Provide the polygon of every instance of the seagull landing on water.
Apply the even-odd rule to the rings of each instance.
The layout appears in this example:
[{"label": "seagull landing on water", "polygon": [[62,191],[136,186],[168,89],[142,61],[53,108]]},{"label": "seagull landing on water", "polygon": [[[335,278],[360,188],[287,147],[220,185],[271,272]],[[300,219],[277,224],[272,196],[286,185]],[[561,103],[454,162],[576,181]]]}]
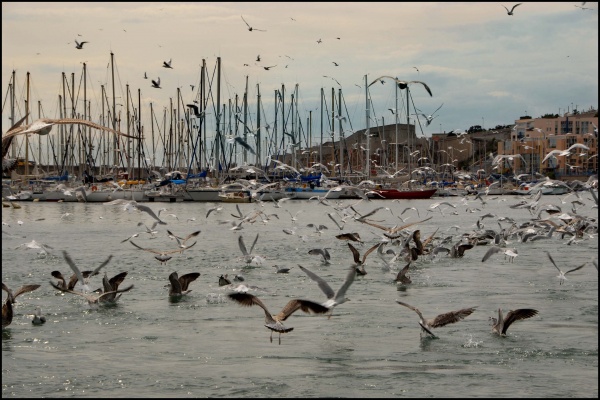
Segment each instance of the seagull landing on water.
[{"label": "seagull landing on water", "polygon": [[253,305],[257,305],[263,309],[265,314],[265,327],[271,330],[270,341],[273,341],[272,336],[273,332],[279,332],[279,344],[281,344],[281,334],[290,332],[295,328],[287,327],[283,325],[283,322],[296,311],[300,310],[307,313],[323,314],[330,310],[327,307],[308,300],[296,299],[291,299],[278,314],[274,315],[271,314],[264,303],[257,297],[251,294],[238,292],[229,293],[228,297],[243,306],[249,307]]},{"label": "seagull landing on water", "polygon": [[172,272],[169,276],[169,282],[170,280],[169,289],[169,297],[178,298],[192,291],[188,288],[189,284],[197,279],[201,275],[198,272],[190,273],[184,275],[180,277],[178,276],[177,272]]},{"label": "seagull landing on water", "polygon": [[565,272],[564,272],[557,266],[549,252],[546,252],[547,255],[551,262],[556,268],[559,272],[559,275],[556,277],[559,279],[559,283],[561,286],[566,279],[567,281],[566,274],[567,274],[578,270],[584,267],[587,263],[587,262],[577,267],[572,269]]},{"label": "seagull landing on water", "polygon": [[498,310],[498,319],[491,317],[489,318],[491,322],[492,326],[492,332],[497,334],[501,336],[506,336],[506,332],[510,325],[515,321],[530,318],[538,314],[538,311],[534,309],[522,309],[512,310],[507,313],[506,317],[503,317],[502,309],[500,307]]},{"label": "seagull landing on water", "polygon": [[425,332],[433,337],[437,337],[431,332],[431,329],[444,326],[451,323],[455,323],[461,321],[466,317],[470,315],[475,311],[475,307],[467,308],[438,315],[438,316],[432,319],[425,319],[418,308],[397,300],[397,303],[406,307],[416,312],[420,318],[419,324],[421,327],[423,332]]}]

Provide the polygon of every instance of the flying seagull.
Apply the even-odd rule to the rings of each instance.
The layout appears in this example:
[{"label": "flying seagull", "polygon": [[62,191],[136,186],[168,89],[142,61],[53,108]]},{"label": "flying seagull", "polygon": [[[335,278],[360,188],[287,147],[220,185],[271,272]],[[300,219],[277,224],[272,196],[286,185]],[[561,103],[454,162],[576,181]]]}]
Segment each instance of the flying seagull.
[{"label": "flying seagull", "polygon": [[166,68],[174,69],[173,68],[171,64],[172,64],[172,58],[171,60],[170,58],[168,62],[164,61],[163,63],[163,67]]},{"label": "flying seagull", "polygon": [[584,267],[587,263],[587,262],[577,267],[572,269],[565,272],[562,271],[556,264],[549,252],[546,251],[546,253],[551,262],[556,268],[559,272],[558,279],[559,277],[559,283],[561,286],[566,279],[567,281],[566,274],[567,274],[571,272],[576,271]]},{"label": "flying seagull", "polygon": [[83,49],[83,45],[86,43],[89,43],[86,41],[79,42],[76,40],[75,39],[76,49]]},{"label": "flying seagull", "polygon": [[431,90],[427,84],[421,81],[406,81],[395,78],[391,76],[385,76],[385,75],[379,77],[369,84],[369,87],[378,81],[384,82],[382,78],[388,78],[394,80],[398,85],[400,89],[404,89],[408,87],[406,86],[411,83],[418,83],[422,85],[428,93],[432,96],[432,94]]},{"label": "flying seagull", "polygon": [[12,323],[13,315],[13,309],[12,305],[15,303],[15,299],[20,295],[35,290],[41,286],[37,284],[31,285],[24,285],[14,292],[10,289],[2,282],[2,290],[6,291],[8,296],[4,303],[2,307],[2,329],[3,329]]},{"label": "flying seagull", "polygon": [[516,7],[522,4],[523,3],[518,3],[516,4],[509,10],[506,6],[502,5],[506,10],[508,15],[511,16],[513,15],[513,12]]},{"label": "flying seagull", "polygon": [[151,80],[152,86],[154,88],[161,88],[160,85],[160,77],[158,77],[157,80]]},{"label": "flying seagull", "polygon": [[180,248],[172,250],[157,250],[153,249],[143,248],[134,243],[135,242],[130,241],[131,244],[138,249],[147,251],[156,254],[155,258],[163,264],[170,260],[172,257],[168,254],[180,253],[184,250],[188,249],[194,246],[197,242],[185,247],[184,249]]},{"label": "flying seagull", "polygon": [[296,311],[300,310],[306,313],[310,313],[323,314],[330,310],[327,307],[308,300],[296,299],[290,300],[282,310],[277,315],[272,315],[264,303],[257,297],[251,294],[240,292],[229,293],[228,297],[243,306],[249,307],[253,305],[257,305],[263,309],[265,314],[265,325],[271,332],[270,340],[272,344],[272,335],[274,331],[279,333],[279,344],[281,344],[281,334],[292,331],[293,327],[287,327],[283,325],[283,322]]},{"label": "flying seagull", "polygon": [[241,17],[243,21],[244,21],[248,28],[248,30],[252,32],[253,31],[257,31],[266,32],[266,30],[263,30],[251,27],[243,17],[242,15]]},{"label": "flying seagull", "polygon": [[301,270],[306,273],[308,277],[317,283],[319,287],[327,297],[327,300],[322,305],[330,311],[328,319],[332,316],[333,310],[336,306],[344,303],[350,299],[346,299],[346,292],[353,282],[356,275],[354,268],[350,269],[342,286],[335,292],[326,281],[314,273],[300,265],[298,265]]},{"label": "flying seagull", "polygon": [[432,319],[425,319],[419,310],[419,309],[406,303],[397,300],[397,303],[406,307],[416,312],[420,318],[419,324],[424,331],[433,337],[435,336],[430,329],[444,326],[451,323],[455,323],[460,321],[474,312],[476,308],[467,308],[438,315],[438,316]]},{"label": "flying seagull", "polygon": [[192,108],[193,111],[196,118],[201,118],[204,116],[205,116],[206,111],[204,111],[200,112],[198,106],[194,104],[188,104],[185,106]]}]

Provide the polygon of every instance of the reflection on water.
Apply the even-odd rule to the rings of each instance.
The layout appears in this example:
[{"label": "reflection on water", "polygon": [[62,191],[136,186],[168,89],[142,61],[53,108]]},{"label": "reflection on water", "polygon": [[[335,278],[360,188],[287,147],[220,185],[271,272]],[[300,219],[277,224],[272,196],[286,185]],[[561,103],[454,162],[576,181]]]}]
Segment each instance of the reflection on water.
[{"label": "reflection on water", "polygon": [[[335,308],[332,318],[295,312],[285,323],[295,329],[270,343],[262,308],[238,306],[226,297],[241,282],[219,287],[220,275],[243,275],[249,292],[260,297],[273,311],[295,298],[324,301],[323,291],[297,267],[298,263],[316,273],[337,290],[354,260],[345,241],[334,238],[341,232],[358,232],[365,244],[355,244],[361,255],[381,239],[383,230],[349,219],[342,231],[331,228],[318,234],[306,224],[332,224],[326,214],[333,208],[303,201],[287,201],[278,209],[269,204],[239,204],[243,215],[256,209],[279,214],[266,222],[244,223],[242,231],[230,231],[231,225],[218,223],[238,213],[234,204],[223,204],[223,211],[205,216],[215,204],[191,203],[164,204],[169,213],[178,215],[153,238],[143,232],[134,240],[143,248],[168,249],[178,245],[167,236],[166,228],[183,236],[200,229],[197,245],[161,265],[152,254],[120,242],[138,231],[137,222],[151,223],[146,214],[127,213],[99,204],[61,203],[22,203],[22,209],[3,210],[3,220],[12,226],[4,229],[2,244],[2,281],[13,289],[34,282],[43,286],[18,298],[12,324],[2,332],[3,397],[371,397],[498,397],[497,386],[510,383],[511,392],[521,397],[598,397],[598,273],[591,263],[570,275],[560,286],[555,271],[544,252],[548,250],[563,271],[597,257],[598,241],[587,238],[576,244],[566,245],[567,237],[524,243],[512,238],[509,247],[517,247],[519,255],[512,264],[500,253],[481,263],[488,246],[476,246],[459,259],[422,257],[410,266],[411,285],[396,284],[393,279],[406,262],[399,260],[388,267],[375,251],[366,260],[367,275],[356,278],[346,295],[351,300]],[[60,252],[66,249],[80,269],[93,269],[111,253],[115,257],[104,269],[109,277],[127,270],[126,284],[136,285],[113,306],[91,308],[82,297],[58,293],[49,285],[51,270],[70,271]],[[487,213],[514,218],[519,225],[533,218],[526,210],[507,208],[520,199],[507,197],[505,202],[488,201],[480,213],[469,213],[457,198],[457,215],[434,213],[432,219],[408,229],[420,229],[422,239],[436,232],[436,242],[451,236],[450,245],[475,229],[479,217]],[[458,323],[434,329],[437,338],[422,337],[417,315],[396,303],[396,299],[408,302],[430,317],[461,308],[477,307],[474,313]],[[394,217],[407,207],[417,207],[423,217],[434,199],[402,202],[371,201],[354,206],[362,215],[382,205],[394,211],[375,214],[376,224],[391,227],[399,223]],[[530,308],[540,310],[536,317],[513,323],[506,338],[492,334],[489,319],[500,309]],[[202,275],[190,285],[191,292],[178,301],[168,301],[168,275],[174,271],[183,274],[197,271]],[[260,233],[252,253],[264,258],[263,264],[246,267],[237,239],[241,233],[249,244]],[[48,254],[16,247],[33,240],[53,246]],[[324,265],[308,250],[328,247],[332,264]],[[48,321],[42,326],[31,325],[31,314],[39,305]],[[598,217],[588,201],[577,213]],[[90,279],[90,288],[101,287],[102,273]],[[486,229],[499,229],[495,220],[485,218]],[[540,201],[560,205],[560,198],[548,197]],[[286,274],[277,274],[274,265],[291,270]],[[285,209],[299,220],[293,225]],[[164,205],[148,204],[155,212]],[[67,212],[74,214],[69,219],[60,217]],[[282,233],[293,228],[295,236]]]}]

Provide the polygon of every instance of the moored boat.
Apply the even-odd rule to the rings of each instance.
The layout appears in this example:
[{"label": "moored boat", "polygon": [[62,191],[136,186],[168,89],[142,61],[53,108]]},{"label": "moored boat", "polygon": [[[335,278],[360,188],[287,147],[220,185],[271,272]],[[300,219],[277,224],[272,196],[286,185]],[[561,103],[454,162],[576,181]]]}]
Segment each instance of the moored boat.
[{"label": "moored boat", "polygon": [[436,193],[437,189],[432,189],[374,189],[367,193],[367,196],[372,199],[429,199]]}]

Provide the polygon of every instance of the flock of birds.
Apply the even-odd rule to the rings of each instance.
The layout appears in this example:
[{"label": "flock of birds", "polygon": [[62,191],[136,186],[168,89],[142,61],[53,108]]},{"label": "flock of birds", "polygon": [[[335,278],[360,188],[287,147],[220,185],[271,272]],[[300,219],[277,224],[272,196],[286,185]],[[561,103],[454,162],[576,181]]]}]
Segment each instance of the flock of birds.
[{"label": "flock of birds", "polygon": [[[273,314],[261,298],[250,292],[253,287],[245,284],[243,275],[235,275],[233,284],[226,274],[218,277],[219,286],[231,288],[227,298],[241,306],[262,308],[264,315],[264,326],[272,332],[269,340],[273,341],[273,332],[277,333],[281,345],[281,335],[293,331],[283,323],[297,311],[331,316],[335,308],[347,302],[347,294],[356,278],[367,275],[367,260],[376,256],[384,263],[382,268],[393,276],[392,281],[399,286],[409,286],[413,283],[408,272],[423,262],[436,262],[445,257],[456,259],[463,258],[473,247],[485,245],[490,247],[480,262],[488,262],[500,253],[510,262],[515,262],[520,253],[513,243],[518,243],[522,249],[539,240],[555,240],[568,238],[566,245],[597,238],[598,230],[597,218],[583,215],[574,210],[565,213],[558,205],[543,203],[542,191],[509,205],[509,209],[525,209],[531,214],[531,219],[520,222],[508,216],[498,216],[484,211],[485,205],[497,199],[481,193],[471,199],[466,196],[457,201],[438,201],[431,203],[424,213],[431,214],[422,218],[417,207],[406,207],[400,213],[398,207],[381,206],[365,211],[360,208],[373,203],[367,198],[349,202],[336,202],[320,199],[308,200],[312,207],[322,208],[340,232],[332,235],[349,249],[348,268],[343,283],[336,292],[319,274],[301,265],[297,266],[308,278],[316,283],[325,296],[325,300],[291,298],[278,313]],[[73,272],[69,279],[56,269],[49,274],[56,280],[49,283],[57,291],[82,297],[93,307],[116,303],[126,293],[134,289],[134,284],[121,287],[129,272],[121,272],[110,278],[105,271],[100,287],[92,291],[91,281],[114,258],[110,255],[96,269],[81,271],[66,250],[62,252],[63,259]],[[158,234],[157,227],[167,225],[166,218],[179,221],[179,217],[164,208],[155,213],[152,208],[134,201],[116,200],[103,205],[109,207],[119,207],[122,211],[146,215],[155,221],[150,229],[143,221],[136,224],[146,229],[120,242],[129,242],[136,249],[151,253],[158,262],[165,265],[176,255],[193,248],[201,231],[197,230],[180,236],[167,229],[167,236],[178,244],[170,249],[157,249],[142,247],[131,240],[141,234],[147,234],[154,238]],[[474,208],[480,213],[474,228],[459,234],[444,236],[440,231],[462,228],[440,226],[430,235],[422,237],[421,230],[415,227],[446,211],[456,215],[461,207]],[[219,224],[231,226],[230,230],[237,232],[250,223],[266,224],[274,220],[283,220],[284,216],[267,211],[271,206],[280,210],[288,201],[263,201],[258,199],[249,212],[236,205],[237,214],[231,213],[234,220],[218,220]],[[401,300],[396,303],[416,312],[423,337],[435,337],[434,329],[461,321],[474,313],[478,307],[469,307],[443,313],[430,319],[424,317],[418,308]],[[504,336],[514,322],[535,317],[540,311],[530,308],[514,309],[505,314],[499,307],[497,317],[490,317],[493,333]],[[286,209],[292,229],[282,228],[283,234],[298,237],[305,242],[309,235],[315,236],[328,235],[329,228],[324,224],[309,223],[301,226],[299,215],[302,210],[293,214]],[[168,299],[176,301],[191,292],[190,285],[201,275],[197,271],[179,276],[175,270],[168,275]],[[2,323],[3,329],[11,324],[14,314],[13,306],[19,296],[40,288],[39,284],[25,285],[13,291],[3,283],[2,288],[7,294],[2,311]],[[249,247],[245,243],[243,235],[239,234],[237,241],[241,254],[239,258],[247,268],[261,267],[268,259],[255,250],[260,236],[258,232]],[[591,195],[591,207],[597,209],[597,178],[589,180],[587,189],[571,193],[560,200],[564,205],[570,196],[576,196],[574,201],[584,204],[586,194]],[[346,229],[348,224],[379,229],[381,234],[362,253],[356,246],[366,245],[369,240],[361,238],[361,233]],[[597,268],[597,257],[574,268],[560,269],[550,252],[546,252],[550,265],[558,271],[557,277],[560,285],[567,279],[567,275],[579,271],[590,262]],[[331,256],[327,247],[315,247],[308,251],[308,256],[318,256],[322,266],[331,265]],[[34,249],[49,253],[52,247],[33,241],[14,248]],[[223,212],[224,205],[217,205],[206,212],[205,220],[215,218]],[[32,324],[43,324],[45,320],[38,306],[33,315]],[[419,220],[409,223],[400,216],[414,213]],[[278,274],[289,273],[290,269],[273,265]],[[381,221],[373,219],[375,214],[388,213]],[[499,229],[484,225],[495,219]],[[381,223],[397,220],[403,222],[388,226]],[[302,236],[296,233],[302,229],[313,233]],[[398,262],[407,263],[401,268],[395,269]],[[186,222],[194,222],[197,218],[188,218]],[[505,196],[497,202],[509,200]]]}]

